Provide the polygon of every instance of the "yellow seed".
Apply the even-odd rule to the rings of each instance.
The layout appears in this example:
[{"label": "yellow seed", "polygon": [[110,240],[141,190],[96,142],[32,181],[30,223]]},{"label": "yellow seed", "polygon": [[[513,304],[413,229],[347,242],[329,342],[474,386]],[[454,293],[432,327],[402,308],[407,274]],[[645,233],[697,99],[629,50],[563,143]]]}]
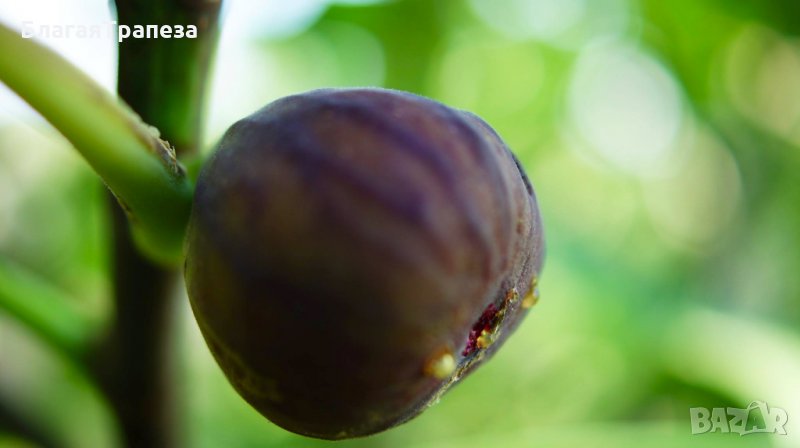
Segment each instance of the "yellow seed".
[{"label": "yellow seed", "polygon": [[476,344],[478,348],[482,349],[486,348],[492,344],[493,340],[493,333],[483,329],[480,336],[476,339]]},{"label": "yellow seed", "polygon": [[443,353],[428,362],[425,369],[425,373],[438,379],[442,380],[450,377],[450,375],[456,370],[456,361],[452,354],[450,351]]},{"label": "yellow seed", "polygon": [[539,299],[539,291],[537,286],[533,286],[529,293],[526,295],[521,304],[522,308],[527,309],[531,308],[538,303]]}]

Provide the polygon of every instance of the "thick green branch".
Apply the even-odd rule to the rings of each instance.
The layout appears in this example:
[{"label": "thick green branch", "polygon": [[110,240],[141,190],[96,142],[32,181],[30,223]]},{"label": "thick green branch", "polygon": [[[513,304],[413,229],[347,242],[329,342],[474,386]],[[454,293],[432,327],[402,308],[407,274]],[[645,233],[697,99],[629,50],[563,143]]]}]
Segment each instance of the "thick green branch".
[{"label": "thick green branch", "polygon": [[126,211],[139,246],[151,257],[165,263],[178,262],[182,249],[183,236],[191,203],[192,188],[171,147],[159,138],[154,128],[148,126],[125,105],[60,56],[30,39],[23,39],[20,34],[0,24],[0,79],[38,111],[69,140],[103,179]]},{"label": "thick green branch", "polygon": [[[103,388],[118,419],[124,446],[163,448],[181,446],[181,426],[170,369],[172,356],[169,350],[171,297],[178,271],[158,266],[143,258],[131,245],[124,218],[118,210],[113,211],[113,291],[115,307],[111,330],[92,359],[95,371],[99,374]],[[199,31],[196,39],[126,39],[119,47],[118,93],[144,120],[158,127],[181,155],[194,153],[199,146],[207,75],[216,40],[220,0],[117,0],[118,23],[126,25],[195,25]]]},{"label": "thick green branch", "polygon": [[181,156],[194,153],[198,149],[204,118],[206,93],[209,70],[216,45],[221,0],[115,0],[118,22],[132,27],[136,25],[192,25],[198,28],[198,38],[166,39],[126,39],[119,45],[119,95],[149,123],[161,129]]}]

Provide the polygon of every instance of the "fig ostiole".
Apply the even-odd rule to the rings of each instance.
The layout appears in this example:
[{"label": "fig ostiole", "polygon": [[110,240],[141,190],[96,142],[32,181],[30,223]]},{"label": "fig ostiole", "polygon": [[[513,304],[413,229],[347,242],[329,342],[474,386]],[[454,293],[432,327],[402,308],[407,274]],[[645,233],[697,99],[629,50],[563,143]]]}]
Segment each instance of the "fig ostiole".
[{"label": "fig ostiole", "polygon": [[493,129],[476,116],[409,93],[367,88],[318,90],[278,100],[231,126],[199,174],[187,237],[185,278],[193,312],[212,354],[237,392],[266,418],[289,431],[324,439],[350,438],[379,432],[413,418],[489,357],[503,344],[538,298],[537,281],[543,258],[542,227],[534,191],[519,163]]}]

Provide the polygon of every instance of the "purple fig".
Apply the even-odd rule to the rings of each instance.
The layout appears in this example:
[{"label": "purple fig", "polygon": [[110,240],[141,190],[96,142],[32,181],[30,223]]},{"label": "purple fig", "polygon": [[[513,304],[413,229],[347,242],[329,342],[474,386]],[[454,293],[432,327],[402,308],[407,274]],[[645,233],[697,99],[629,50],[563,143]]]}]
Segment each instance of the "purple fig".
[{"label": "purple fig", "polygon": [[496,133],[478,117],[413,94],[381,89],[330,89],[285,97],[232,125],[199,175],[187,239],[186,282],[193,312],[211,352],[238,393],[269,420],[290,431],[327,440],[368,435],[395,426],[419,414],[461,378],[491,356],[517,326],[537,297],[536,280],[541,268],[543,249],[542,228],[534,192],[519,163]]}]

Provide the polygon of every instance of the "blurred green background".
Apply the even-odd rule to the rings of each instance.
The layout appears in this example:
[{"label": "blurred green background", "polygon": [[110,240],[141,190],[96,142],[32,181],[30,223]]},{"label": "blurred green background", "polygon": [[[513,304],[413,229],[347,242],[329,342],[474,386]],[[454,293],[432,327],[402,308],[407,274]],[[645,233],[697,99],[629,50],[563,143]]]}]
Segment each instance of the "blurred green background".
[{"label": "blurred green background", "polygon": [[[543,299],[497,357],[445,396],[439,404],[407,424],[374,437],[337,443],[338,447],[800,447],[800,20],[800,4],[793,0],[430,0],[337,2],[303,1],[228,2],[216,64],[207,129],[208,148],[232,122],[283,95],[325,86],[385,86],[419,93],[480,115],[498,131],[522,161],[536,189],[545,223],[548,252],[540,287]],[[0,92],[0,297],[23,294],[31,300],[22,310],[0,307],[0,446],[28,446],[3,430],[2,407],[12,407],[70,447],[114,447],[118,432],[104,400],[74,361],[38,339],[24,322],[47,320],[77,346],[101,328],[112,304],[108,302],[108,219],[103,185],[55,131],[6,92]],[[201,340],[180,284],[176,284],[173,379],[180,409],[178,426],[187,447],[317,447],[331,444],[292,435],[264,420],[232,391]],[[689,407],[745,407],[756,399],[788,411],[787,435],[690,434]],[[0,19],[18,27],[21,19],[40,24],[111,19],[103,1],[30,2],[28,6],[3,0]],[[113,41],[51,42],[103,83],[114,79]],[[90,44],[105,49],[99,53],[86,50]]]}]

